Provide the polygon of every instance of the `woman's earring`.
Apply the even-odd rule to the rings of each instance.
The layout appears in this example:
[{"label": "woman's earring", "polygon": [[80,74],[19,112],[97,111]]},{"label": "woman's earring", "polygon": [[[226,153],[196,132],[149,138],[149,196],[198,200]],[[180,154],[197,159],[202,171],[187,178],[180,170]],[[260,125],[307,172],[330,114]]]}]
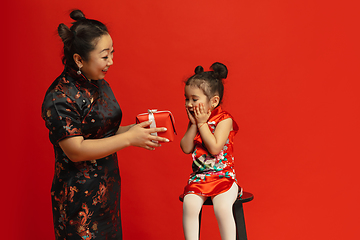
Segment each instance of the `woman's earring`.
[{"label": "woman's earring", "polygon": [[82,74],[81,69],[79,66],[79,70],[77,72],[78,75],[81,75]]}]

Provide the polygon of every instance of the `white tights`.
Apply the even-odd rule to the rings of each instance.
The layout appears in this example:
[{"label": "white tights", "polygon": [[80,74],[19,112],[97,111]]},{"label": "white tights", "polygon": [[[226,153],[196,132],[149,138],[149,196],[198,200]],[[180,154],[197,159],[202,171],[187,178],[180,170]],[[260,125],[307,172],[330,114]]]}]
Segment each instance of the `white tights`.
[{"label": "white tights", "polygon": [[[212,197],[214,211],[219,227],[221,238],[223,240],[236,240],[236,228],[232,209],[233,205],[238,195],[238,187],[235,182],[228,191]],[[186,240],[199,240],[199,214],[206,197],[201,196],[194,194],[188,194],[184,197],[183,204],[183,225],[184,235]]]}]

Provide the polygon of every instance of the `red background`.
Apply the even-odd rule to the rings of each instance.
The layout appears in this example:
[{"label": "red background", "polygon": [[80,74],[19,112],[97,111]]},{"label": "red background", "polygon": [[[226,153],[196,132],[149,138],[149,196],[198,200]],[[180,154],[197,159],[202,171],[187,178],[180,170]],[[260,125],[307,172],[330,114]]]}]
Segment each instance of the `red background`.
[{"label": "red background", "polygon": [[[188,122],[184,109],[183,81],[192,74],[195,67],[201,64],[206,70],[215,61],[223,62],[230,70],[225,86],[224,108],[233,114],[240,127],[235,144],[236,168],[238,179],[245,190],[254,193],[255,199],[244,206],[249,240],[272,239],[282,240],[313,239],[357,239],[359,235],[359,132],[359,22],[357,1],[335,1],[311,0],[297,1],[181,0],[123,1],[107,0],[95,1],[55,0],[13,1],[3,1],[1,9],[2,76],[1,87],[3,98],[1,115],[2,137],[1,239],[54,239],[51,208],[50,190],[54,168],[54,155],[40,111],[45,91],[62,70],[61,51],[62,44],[56,31],[59,22],[70,23],[69,9],[81,8],[88,18],[98,19],[108,25],[114,41],[115,61],[107,76],[124,113],[123,124],[133,124],[136,115],[152,108],[172,111],[175,117],[178,135],[173,143],[165,144],[154,152],[133,148],[129,148],[119,152],[122,181],[122,214],[124,239],[145,239],[150,240],[183,239],[181,222],[182,206],[178,199],[190,172],[191,158],[180,151],[179,143]],[[220,239],[216,221],[211,207],[204,210],[202,239]]]}]

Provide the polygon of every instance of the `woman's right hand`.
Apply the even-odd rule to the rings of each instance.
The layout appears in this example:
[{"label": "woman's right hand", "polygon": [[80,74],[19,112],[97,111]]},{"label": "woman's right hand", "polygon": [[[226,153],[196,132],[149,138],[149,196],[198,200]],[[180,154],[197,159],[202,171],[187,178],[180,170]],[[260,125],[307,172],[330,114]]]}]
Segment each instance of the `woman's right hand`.
[{"label": "woman's right hand", "polygon": [[150,126],[151,122],[150,121],[146,121],[132,126],[127,132],[128,135],[129,133],[129,137],[130,145],[138,147],[141,147],[150,150],[154,150],[156,146],[157,147],[161,146],[159,142],[169,142],[169,140],[165,138],[157,136],[151,135],[151,133],[162,132],[164,132],[168,130],[165,128],[145,128],[149,126]]}]

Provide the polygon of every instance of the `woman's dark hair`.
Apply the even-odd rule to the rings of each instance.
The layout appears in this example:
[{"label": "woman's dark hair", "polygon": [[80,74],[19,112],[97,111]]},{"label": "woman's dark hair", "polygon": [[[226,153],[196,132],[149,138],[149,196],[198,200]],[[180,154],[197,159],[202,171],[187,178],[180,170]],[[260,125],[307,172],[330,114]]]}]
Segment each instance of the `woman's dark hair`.
[{"label": "woman's dark hair", "polygon": [[75,21],[69,29],[65,24],[61,23],[58,27],[58,33],[64,45],[63,49],[64,53],[62,60],[63,64],[71,67],[75,69],[77,68],[77,66],[72,56],[76,53],[80,55],[86,62],[89,58],[89,53],[94,50],[97,43],[101,36],[108,34],[108,30],[106,26],[102,23],[96,20],[91,19],[87,19],[81,10],[74,10],[70,13],[70,17]]},{"label": "woman's dark hair", "polygon": [[223,79],[227,78],[228,71],[226,66],[223,63],[216,62],[211,65],[210,69],[213,71],[208,71],[204,72],[203,66],[197,66],[195,69],[195,74],[186,81],[186,85],[195,86],[203,90],[204,93],[210,101],[213,96],[218,95],[220,99],[219,104],[222,102],[224,91]]}]

